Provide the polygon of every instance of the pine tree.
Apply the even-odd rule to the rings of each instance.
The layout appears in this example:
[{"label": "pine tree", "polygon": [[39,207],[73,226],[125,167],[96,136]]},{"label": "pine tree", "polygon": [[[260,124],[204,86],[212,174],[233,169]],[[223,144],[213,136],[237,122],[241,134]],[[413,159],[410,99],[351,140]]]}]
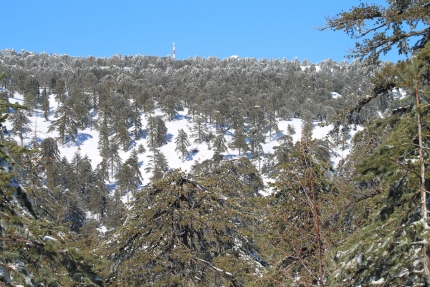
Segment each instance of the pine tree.
[{"label": "pine tree", "polygon": [[30,125],[31,121],[30,121],[22,110],[19,109],[15,111],[15,112],[11,114],[10,119],[12,123],[13,127],[13,130],[14,134],[19,136],[21,143],[22,146],[23,144],[24,134],[30,131]]},{"label": "pine tree", "polygon": [[57,172],[55,168],[57,163],[60,161],[60,152],[56,143],[55,139],[48,137],[42,141],[39,148],[40,152],[40,163],[42,164],[42,168],[46,171],[47,182],[48,186],[52,187],[56,185]]},{"label": "pine tree", "polygon": [[246,141],[246,136],[242,129],[241,128],[234,131],[236,132],[233,134],[232,147],[238,149],[239,156],[240,155],[242,150],[242,152],[246,152],[249,149],[247,144]]},{"label": "pine tree", "polygon": [[79,89],[74,89],[76,90],[71,91],[69,95],[70,99],[68,103],[72,108],[76,116],[75,121],[76,119],[76,124],[80,129],[84,129],[91,126],[92,122],[91,115],[90,110],[91,112],[91,104],[90,99],[86,93]]},{"label": "pine tree", "polygon": [[272,94],[269,98],[269,102],[267,105],[267,116],[266,116],[270,140],[272,140],[272,132],[278,133],[279,132],[277,116],[276,112],[275,101],[276,101],[275,98],[277,98],[273,95]]},{"label": "pine tree", "polygon": [[122,163],[121,156],[120,158],[118,151],[119,149],[117,145],[118,144],[112,143],[108,146],[107,152],[104,156],[105,161],[108,165],[111,172],[110,176],[113,178],[115,174],[119,169],[121,167]]},{"label": "pine tree", "polygon": [[24,96],[24,104],[28,107],[28,111],[29,115],[31,115],[31,111],[36,108],[38,96],[39,96],[39,84],[35,77],[33,76],[27,76],[24,85],[24,92],[23,90]]},{"label": "pine tree", "polygon": [[277,165],[288,162],[290,157],[290,153],[291,153],[294,147],[293,138],[288,135],[284,135],[277,141],[281,143],[279,145],[274,147],[274,155],[276,159]]},{"label": "pine tree", "polygon": [[98,168],[94,172],[94,182],[90,192],[88,206],[90,211],[96,214],[99,221],[105,215],[109,193],[109,189],[107,187],[105,183],[105,179],[103,175],[104,171]]},{"label": "pine tree", "polygon": [[64,103],[64,104],[60,105],[56,111],[54,116],[58,119],[52,121],[48,129],[48,132],[51,132],[55,130],[59,132],[61,143],[63,144],[70,139],[70,140],[74,141],[77,133],[76,115],[72,108],[70,108],[68,104]]},{"label": "pine tree", "polygon": [[332,208],[338,192],[331,180],[332,169],[327,154],[320,154],[319,141],[313,140],[306,142],[298,142],[290,153],[288,162],[281,163],[276,174],[276,182],[272,184],[273,192],[267,199],[269,209],[268,220],[268,236],[264,243],[271,259],[271,269],[268,275],[266,284],[296,286],[323,286],[326,279],[326,269],[323,251],[340,238],[335,238],[337,231],[336,226],[337,222],[333,219],[337,211]]},{"label": "pine tree", "polygon": [[141,107],[140,103],[136,100],[135,99],[132,103],[132,111],[130,120],[133,125],[133,131],[134,139],[137,140],[142,136],[143,127],[141,119],[141,110],[140,112]]},{"label": "pine tree", "polygon": [[58,79],[55,83],[54,92],[56,95],[55,97],[57,101],[58,101],[63,104],[65,103],[66,99],[66,85],[63,79]]},{"label": "pine tree", "polygon": [[42,94],[42,108],[44,115],[45,120],[49,120],[48,119],[50,112],[49,97],[46,92],[46,88],[44,88]]},{"label": "pine tree", "polygon": [[107,252],[115,263],[111,279],[115,284],[141,286],[184,286],[188,285],[201,286],[219,286],[240,286],[249,282],[252,278],[249,273],[259,265],[255,261],[245,258],[248,254],[256,252],[251,239],[247,234],[245,227],[234,219],[242,216],[236,205],[230,205],[229,201],[215,189],[207,188],[200,183],[188,178],[181,172],[176,170],[170,172],[162,179],[156,181],[140,192],[136,194],[136,199],[132,208],[128,213],[125,225],[116,232],[117,242],[107,248]]},{"label": "pine tree", "polygon": [[179,111],[183,110],[183,108],[181,104],[176,97],[175,97],[171,95],[168,95],[162,100],[161,105],[161,110],[167,115],[169,120],[172,121]]},{"label": "pine tree", "polygon": [[167,143],[167,129],[163,120],[161,116],[157,116],[149,115],[147,123],[147,137],[148,135],[147,143],[149,148],[157,148]]},{"label": "pine tree", "polygon": [[225,138],[223,133],[219,133],[216,137],[213,144],[214,153],[218,155],[219,155],[224,152],[227,151],[227,147]]},{"label": "pine tree", "polygon": [[262,145],[265,141],[265,134],[266,119],[264,118],[264,114],[260,106],[256,106],[251,108],[249,112],[248,122],[249,122],[248,136],[251,153],[253,158],[259,158],[262,154]]},{"label": "pine tree", "polygon": [[168,170],[169,169],[167,160],[165,156],[162,152],[157,149],[152,149],[152,154],[151,152],[148,156],[149,158],[147,167],[145,169],[146,172],[152,172],[152,175],[151,180],[156,180],[162,178],[163,176]]},{"label": "pine tree", "polygon": [[188,147],[190,144],[188,140],[188,136],[187,135],[183,129],[179,129],[178,132],[178,134],[175,140],[176,147],[175,150],[176,151],[181,154],[182,162],[186,161],[185,160],[185,158],[188,153]]},{"label": "pine tree", "polygon": [[291,136],[295,134],[296,132],[294,126],[291,126],[289,123],[287,126],[287,134]]},{"label": "pine tree", "polygon": [[[424,122],[428,121],[429,113],[422,103],[427,102],[430,97],[428,87],[422,87],[421,76],[427,68],[423,68],[417,59],[413,59],[409,65],[399,71],[399,86],[403,86],[409,93],[405,100],[408,105],[404,113],[394,113],[385,120],[375,121],[374,125],[368,128],[379,135],[380,139],[375,148],[360,162],[356,166],[360,176],[356,178],[363,186],[370,185],[371,189],[367,197],[376,202],[374,213],[370,221],[351,237],[338,251],[339,255],[335,259],[335,263],[341,266],[333,275],[330,282],[338,282],[340,276],[356,284],[366,284],[377,278],[382,278],[383,284],[405,286],[415,284],[428,285],[430,281],[428,245],[427,241],[428,223],[427,189],[426,184],[428,175],[425,166],[425,160],[427,153],[429,131]],[[345,262],[350,261],[352,257],[361,258],[349,267]],[[384,242],[381,246],[375,245],[374,240]],[[352,270],[354,277],[348,275]]]},{"label": "pine tree", "polygon": [[98,146],[99,154],[103,157],[108,154],[107,153],[110,145],[110,138],[109,140],[110,131],[108,127],[108,125],[106,117],[100,114],[99,119],[101,122],[99,125],[99,135]]},{"label": "pine tree", "polygon": [[265,141],[265,137],[261,130],[255,127],[251,127],[248,132],[248,136],[249,142],[252,158],[258,158],[262,155],[261,150],[262,152],[262,145]]},{"label": "pine tree", "polygon": [[129,193],[135,194],[142,183],[143,179],[140,170],[138,161],[137,154],[134,150],[128,159],[124,163],[115,176],[117,180],[117,188],[121,193],[121,194],[125,193],[127,196],[127,201],[130,202]]},{"label": "pine tree", "polygon": [[202,117],[198,116],[194,118],[193,123],[191,130],[192,134],[191,135],[194,139],[195,137],[195,142],[200,143],[201,143],[206,140],[207,136],[206,119],[205,119]]},{"label": "pine tree", "polygon": [[126,124],[124,123],[120,123],[117,125],[117,129],[116,132],[113,137],[113,140],[119,145],[123,147],[121,148],[125,151],[127,151],[129,150],[132,139],[131,138]]},{"label": "pine tree", "polygon": [[70,163],[73,173],[76,177],[76,185],[72,188],[71,186],[70,189],[74,190],[83,197],[87,200],[89,191],[92,183],[93,177],[93,173],[91,161],[86,154],[83,158],[80,153],[80,147],[74,155]]}]

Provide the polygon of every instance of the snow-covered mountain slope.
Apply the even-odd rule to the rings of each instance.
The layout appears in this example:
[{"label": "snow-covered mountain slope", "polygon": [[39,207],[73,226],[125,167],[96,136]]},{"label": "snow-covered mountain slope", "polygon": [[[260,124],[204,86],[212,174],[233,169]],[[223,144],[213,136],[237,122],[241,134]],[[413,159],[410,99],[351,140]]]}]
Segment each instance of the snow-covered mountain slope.
[{"label": "snow-covered mountain slope", "polygon": [[[194,164],[212,158],[214,152],[206,142],[200,144],[194,143],[193,139],[189,138],[190,143],[189,150],[197,150],[198,152],[189,157],[183,162],[181,157],[175,150],[175,139],[179,129],[183,129],[189,136],[191,133],[192,119],[187,113],[187,109],[183,109],[171,122],[166,119],[165,123],[168,131],[169,142],[161,147],[160,151],[166,156],[170,169],[180,168],[185,171],[189,171]],[[58,146],[62,157],[66,157],[70,161],[74,155],[79,149],[82,156],[86,155],[90,158],[93,169],[102,161],[98,148],[98,144],[99,132],[95,129],[88,128],[83,130],[79,130],[75,142],[66,142],[63,146],[59,141]],[[26,133],[23,141],[24,145],[29,145],[33,139],[37,137],[39,142],[48,137],[56,138],[60,135],[56,131],[48,132],[48,128],[53,120],[55,120],[55,111],[58,105],[54,95],[49,95],[50,107],[50,113],[49,120],[45,120],[43,113],[40,109],[36,109],[29,118],[31,122],[31,129]],[[294,142],[299,141],[301,136],[302,124],[302,119],[292,119],[288,121],[284,120],[278,120],[278,126],[280,133],[269,136],[269,132],[266,133],[263,149],[266,154],[273,153],[273,148],[279,144],[278,140],[281,135],[286,133],[288,125],[292,126],[295,130],[293,137]],[[129,157],[130,153],[140,145],[142,145],[147,149],[146,153],[138,154],[140,169],[143,176],[143,185],[148,184],[151,175],[144,170],[148,163],[148,157],[149,153],[146,138],[137,139],[130,150],[126,152],[122,150],[118,151],[123,163]],[[320,127],[315,121],[313,132],[313,137],[320,139],[326,137],[331,129],[331,126]],[[229,144],[232,140],[232,134],[228,133],[224,136],[227,142],[228,150],[224,154],[226,157],[231,159],[239,157],[239,153],[237,149],[230,148]],[[332,162],[335,167],[340,159],[348,154],[348,149],[332,149]],[[12,103],[16,103],[23,104],[23,96],[16,92],[13,97],[8,100]],[[11,132],[7,135],[13,137],[20,143],[18,136],[14,134],[11,124],[9,123],[7,127]],[[146,128],[147,118],[143,112],[141,115],[142,126]],[[155,115],[164,115],[158,108]],[[209,127],[214,134],[215,134],[215,127]],[[115,179],[111,177],[111,184]],[[258,168],[258,162],[255,163]]]}]

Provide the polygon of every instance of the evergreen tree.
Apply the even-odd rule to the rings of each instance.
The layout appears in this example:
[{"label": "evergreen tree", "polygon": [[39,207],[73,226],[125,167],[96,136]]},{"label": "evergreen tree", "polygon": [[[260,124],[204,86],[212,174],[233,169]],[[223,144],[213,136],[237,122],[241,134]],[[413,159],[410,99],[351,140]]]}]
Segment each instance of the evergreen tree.
[{"label": "evergreen tree", "polygon": [[289,123],[287,126],[287,134],[291,136],[295,134],[296,132],[294,126],[291,126]]},{"label": "evergreen tree", "polygon": [[[408,55],[408,54],[424,47],[426,43],[430,41],[429,34],[430,27],[427,20],[430,14],[428,1],[417,1],[399,0],[397,1],[389,1],[387,7],[381,5],[362,3],[360,5],[352,7],[349,12],[342,12],[333,17],[327,19],[325,27],[320,28],[320,30],[329,29],[344,31],[353,38],[362,39],[361,43],[357,42],[349,57],[364,58],[368,58],[373,61],[377,60],[381,54],[385,54],[395,46],[400,54]],[[416,40],[415,44],[411,46],[407,43],[411,40]]]},{"label": "evergreen tree", "polygon": [[55,139],[51,138],[45,138],[41,143],[39,148],[40,150],[40,162],[44,171],[46,171],[47,184],[50,188],[56,185],[58,174],[56,168],[57,164],[60,160],[60,153],[59,149]]},{"label": "evergreen tree", "polygon": [[336,211],[333,207],[338,192],[331,180],[330,174],[332,170],[326,154],[321,155],[318,148],[319,142],[314,140],[307,142],[298,142],[290,154],[289,161],[279,165],[276,181],[272,186],[274,191],[267,199],[269,206],[268,225],[269,234],[267,238],[265,249],[270,252],[269,256],[272,267],[268,275],[266,284],[296,286],[323,286],[326,279],[326,269],[324,257],[324,250],[341,239],[337,237],[336,222],[334,218]]},{"label": "evergreen tree", "polygon": [[83,158],[80,153],[80,147],[74,155],[70,163],[73,173],[76,177],[76,185],[72,188],[71,186],[70,189],[74,190],[87,199],[92,182],[93,178],[93,173],[91,161],[86,154]]},{"label": "evergreen tree", "polygon": [[214,141],[213,147],[214,149],[214,153],[216,154],[220,154],[226,151],[227,151],[227,147],[225,138],[223,133],[219,133],[216,137]]},{"label": "evergreen tree", "polygon": [[125,193],[127,196],[127,200],[129,203],[129,194],[131,193],[134,195],[137,191],[139,187],[142,183],[143,178],[140,172],[137,154],[134,150],[128,159],[124,163],[115,176],[117,180],[117,188],[121,193],[121,194]]},{"label": "evergreen tree", "polygon": [[139,144],[137,147],[137,153],[142,154],[146,152],[146,150],[144,146],[142,145],[144,144]]},{"label": "evergreen tree", "polygon": [[[339,255],[334,259],[342,267],[334,272],[330,282],[338,282],[339,275],[346,278],[355,284],[366,284],[377,278],[381,278],[382,284],[405,286],[416,284],[428,285],[430,281],[429,260],[427,237],[428,227],[427,179],[428,175],[425,166],[427,152],[429,131],[424,122],[428,121],[429,114],[422,104],[430,99],[430,93],[421,83],[421,76],[425,70],[418,60],[413,59],[410,64],[398,74],[400,82],[398,84],[408,90],[407,107],[404,113],[395,113],[384,120],[376,121],[371,128],[380,136],[380,141],[367,157],[356,165],[360,176],[356,180],[379,192],[369,192],[367,197],[377,202],[372,220],[358,231],[344,245],[339,248]],[[345,269],[346,263],[352,257],[361,258],[350,266],[347,274]],[[374,240],[384,242],[381,246],[375,245]],[[354,277],[348,275],[350,271],[354,272]]]},{"label": "evergreen tree", "polygon": [[101,122],[99,125],[99,135],[98,146],[99,154],[103,157],[108,154],[107,153],[110,145],[110,141],[109,137],[110,133],[108,126],[107,119],[102,115],[100,115]]},{"label": "evergreen tree", "polygon": [[15,111],[15,112],[11,114],[10,119],[12,123],[13,127],[13,130],[14,134],[19,136],[21,143],[22,146],[23,144],[23,140],[25,132],[26,134],[30,129],[30,121],[22,110],[19,109]]},{"label": "evergreen tree", "polygon": [[194,118],[192,128],[191,126],[191,131],[192,133],[191,135],[194,139],[195,137],[195,142],[200,143],[202,143],[207,137],[206,119],[205,119],[202,117],[198,116]]},{"label": "evergreen tree", "polygon": [[262,154],[262,148],[261,144],[265,143],[265,134],[266,119],[264,118],[264,114],[260,106],[255,106],[249,110],[248,122],[249,122],[248,136],[251,153],[253,158],[259,158]]},{"label": "evergreen tree", "polygon": [[266,115],[268,127],[269,135],[270,140],[272,140],[272,132],[278,133],[279,132],[277,116],[276,109],[276,105],[277,99],[276,95],[271,94],[273,95],[268,96],[267,101],[266,105],[265,103],[266,109]]},{"label": "evergreen tree", "polygon": [[292,151],[294,147],[293,139],[291,136],[287,135],[283,135],[279,140],[280,144],[279,145],[274,147],[274,155],[276,159],[277,164],[280,164],[285,163],[289,161],[290,154]]},{"label": "evergreen tree", "polygon": [[103,173],[105,172],[98,168],[94,172],[94,180],[89,197],[88,207],[91,212],[95,213],[99,221],[105,215],[107,206],[107,202],[109,197],[109,190],[105,183],[105,179]]},{"label": "evergreen tree", "polygon": [[65,103],[66,99],[66,85],[63,79],[58,79],[55,83],[54,92],[56,95],[55,97],[57,101],[58,101],[63,104]]},{"label": "evergreen tree", "polygon": [[140,112],[141,106],[139,102],[140,101],[134,100],[131,107],[132,109],[131,117],[130,120],[133,125],[133,133],[135,140],[139,139],[141,137],[143,129],[143,127],[141,119],[141,110]]},{"label": "evergreen tree", "polygon": [[168,164],[167,160],[165,156],[162,152],[157,149],[152,149],[152,153],[148,155],[149,158],[147,167],[145,169],[146,172],[152,172],[152,175],[151,180],[156,180],[162,178],[164,174],[168,171]]},{"label": "evergreen tree", "polygon": [[119,149],[116,143],[110,143],[109,148],[108,146],[107,152],[104,156],[104,158],[111,172],[110,176],[113,178],[115,174],[120,168],[122,164],[121,156],[120,158],[118,151]]},{"label": "evergreen tree", "polygon": [[113,139],[118,145],[122,146],[122,148],[124,151],[128,151],[132,140],[129,133],[127,126],[125,123],[120,123],[117,125],[117,129],[115,135],[114,134]]},{"label": "evergreen tree", "polygon": [[262,152],[262,143],[264,143],[265,139],[265,137],[263,133],[259,129],[255,127],[251,127],[248,132],[248,136],[250,148],[252,156],[253,159],[258,158],[262,155],[261,150]]},{"label": "evergreen tree", "polygon": [[24,104],[28,107],[28,111],[31,116],[31,111],[36,108],[38,100],[39,92],[39,84],[35,77],[33,76],[29,76],[25,78],[24,87],[24,92],[23,90],[24,96]]},{"label": "evergreen tree", "polygon": [[117,192],[113,197],[114,197],[107,202],[106,213],[107,220],[104,221],[107,227],[116,228],[117,228],[123,225],[125,218],[126,207],[119,198],[116,198],[118,194]]},{"label": "evergreen tree", "polygon": [[175,150],[176,151],[181,154],[182,162],[186,161],[185,160],[185,158],[188,153],[188,147],[190,144],[188,140],[188,136],[187,135],[183,129],[179,129],[178,132],[178,134],[175,140],[176,147]]},{"label": "evergreen tree", "polygon": [[[364,198],[374,203],[371,219],[340,247],[334,258],[332,275],[327,284],[337,284],[342,280],[354,285],[379,284],[405,286],[422,285],[426,286],[430,284],[430,268],[427,237],[428,225],[425,157],[426,158],[428,128],[424,125],[429,113],[422,103],[428,101],[428,61],[430,53],[425,49],[429,47],[429,24],[425,19],[429,16],[428,1],[389,1],[388,7],[364,4],[353,8],[348,12],[343,12],[328,20],[326,28],[337,30],[343,30],[350,35],[363,39],[352,52],[351,57],[368,58],[370,62],[376,62],[380,54],[384,54],[396,46],[399,53],[407,55],[411,52],[417,56],[409,63],[398,62],[396,66],[387,65],[374,74],[372,94],[363,98],[343,114],[350,122],[362,115],[362,109],[372,105],[371,101],[376,98],[384,111],[388,107],[387,100],[394,87],[403,86],[410,91],[408,103],[403,103],[399,109],[393,109],[391,115],[386,112],[386,120],[376,120],[363,135],[364,144],[371,143],[373,149],[369,152],[365,152],[365,159],[355,166],[360,176],[356,178],[358,190],[365,189]],[[419,59],[424,56],[427,68],[420,67]],[[409,40],[417,40],[413,46],[409,46]],[[401,80],[396,84],[396,78]]]},{"label": "evergreen tree", "polygon": [[241,154],[241,150],[243,152],[245,152],[248,150],[248,146],[246,142],[246,136],[243,131],[244,130],[240,128],[234,131],[236,132],[233,134],[232,147],[238,149],[239,155]]},{"label": "evergreen tree", "polygon": [[90,97],[80,89],[76,89],[71,92],[69,104],[72,108],[76,116],[75,121],[76,119],[76,124],[80,129],[84,129],[92,125],[91,112],[91,106]]},{"label": "evergreen tree", "polygon": [[44,88],[42,94],[42,108],[45,120],[49,120],[48,119],[50,112],[49,97],[46,92],[46,88]]},{"label": "evergreen tree", "polygon": [[255,248],[244,227],[233,219],[241,216],[239,209],[230,205],[227,199],[215,189],[208,189],[201,184],[188,178],[179,171],[171,171],[164,178],[156,181],[137,194],[133,207],[128,213],[126,224],[118,230],[116,235],[118,239],[116,243],[108,248],[107,252],[115,262],[111,279],[114,283],[122,285],[149,286],[185,286],[191,284],[195,286],[225,286],[229,284],[233,286],[240,286],[253,280],[248,271],[253,270],[259,265],[254,261],[246,258],[248,253],[255,252]]},{"label": "evergreen tree", "polygon": [[178,100],[177,98],[171,95],[167,95],[162,101],[161,104],[161,108],[164,113],[168,116],[168,118],[170,121],[174,119],[174,118],[178,113],[178,111],[182,111],[183,109],[182,105]]},{"label": "evergreen tree", "polygon": [[70,140],[74,141],[77,133],[77,127],[75,119],[76,119],[76,115],[72,108],[66,103],[60,105],[56,111],[54,116],[58,119],[52,121],[48,129],[48,132],[51,132],[55,130],[59,133],[62,145],[63,144],[70,139]]},{"label": "evergreen tree", "polygon": [[151,115],[148,117],[147,126],[147,138],[148,136],[147,142],[149,149],[161,147],[163,145],[167,143],[167,129],[163,120],[160,116],[155,116]]}]

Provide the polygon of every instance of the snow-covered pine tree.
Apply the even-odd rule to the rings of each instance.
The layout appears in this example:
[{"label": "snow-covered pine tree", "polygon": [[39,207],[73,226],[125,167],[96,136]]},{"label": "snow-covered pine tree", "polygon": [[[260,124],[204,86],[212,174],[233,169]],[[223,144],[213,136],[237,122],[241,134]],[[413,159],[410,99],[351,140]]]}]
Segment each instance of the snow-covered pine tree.
[{"label": "snow-covered pine tree", "polygon": [[188,148],[190,144],[188,138],[188,136],[183,129],[179,129],[178,132],[178,134],[175,140],[176,148],[175,146],[175,151],[176,151],[181,154],[182,163],[183,162],[184,162],[186,157],[188,154]]}]

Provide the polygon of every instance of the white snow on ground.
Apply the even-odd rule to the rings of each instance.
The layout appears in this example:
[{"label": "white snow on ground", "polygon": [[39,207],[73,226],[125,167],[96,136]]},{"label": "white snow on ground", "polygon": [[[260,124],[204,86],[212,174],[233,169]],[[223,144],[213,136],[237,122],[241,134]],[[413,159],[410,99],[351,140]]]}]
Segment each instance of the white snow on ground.
[{"label": "white snow on ground", "polygon": [[[165,145],[160,148],[161,152],[166,156],[170,168],[180,168],[185,171],[190,171],[191,167],[194,163],[203,161],[212,158],[214,152],[208,148],[208,143],[196,144],[191,136],[190,129],[193,123],[191,118],[187,114],[187,109],[183,109],[173,121],[166,120],[165,123],[171,140]],[[86,155],[91,159],[92,167],[95,168],[102,160],[98,150],[98,130],[86,128],[88,129],[78,131],[77,143],[69,142],[63,145],[58,141],[58,146],[62,157],[64,156],[70,161],[79,148],[82,156]],[[48,137],[58,138],[58,131],[48,133],[48,129],[51,121],[55,119],[54,113],[58,105],[54,95],[50,95],[50,105],[51,113],[48,121],[44,119],[42,110],[36,110],[31,117],[28,118],[32,121],[31,132],[27,133],[24,141],[24,145],[28,145],[35,136],[35,135],[42,140]],[[198,153],[183,162],[180,156],[175,150],[175,140],[178,130],[182,128],[188,134],[190,143],[189,150],[193,149],[197,149]],[[145,168],[148,162],[148,149],[146,143],[146,139],[142,138],[136,141],[136,145],[128,152],[120,150],[119,154],[124,162],[129,156],[132,150],[141,144],[146,148],[147,152],[138,156],[141,166],[140,170],[144,178],[143,185],[148,184],[151,175],[145,172]],[[292,137],[295,142],[300,140],[302,120],[298,119],[292,119],[289,121],[281,120],[278,124],[279,129],[282,133],[286,133],[287,127],[289,125],[293,126],[296,132]],[[264,153],[273,153],[273,147],[278,145],[277,139],[277,135],[272,134],[272,138],[269,138],[269,132],[266,135],[266,141],[263,147]],[[313,133],[314,138],[323,138],[327,135],[331,128],[330,126],[320,127],[315,121]],[[348,154],[349,150],[335,150],[332,162],[336,165],[340,159]],[[16,103],[23,104],[23,96],[15,92],[14,98],[10,98],[10,103]],[[238,157],[238,150],[228,148],[228,151],[224,153],[230,158]],[[146,118],[143,113],[141,117],[143,127],[146,128]],[[231,135],[227,134],[225,137],[228,146],[232,139]],[[8,122],[7,130],[12,130],[11,124]],[[215,127],[210,127],[213,133],[215,134]],[[161,111],[157,110],[155,113],[161,115]],[[19,142],[18,136],[14,138]],[[13,137],[13,132],[8,134]],[[113,177],[110,182],[113,183]],[[258,162],[256,162],[257,167],[258,169]]]},{"label": "white snow on ground", "polygon": [[333,99],[337,99],[343,96],[335,92],[332,92],[331,94]]}]

